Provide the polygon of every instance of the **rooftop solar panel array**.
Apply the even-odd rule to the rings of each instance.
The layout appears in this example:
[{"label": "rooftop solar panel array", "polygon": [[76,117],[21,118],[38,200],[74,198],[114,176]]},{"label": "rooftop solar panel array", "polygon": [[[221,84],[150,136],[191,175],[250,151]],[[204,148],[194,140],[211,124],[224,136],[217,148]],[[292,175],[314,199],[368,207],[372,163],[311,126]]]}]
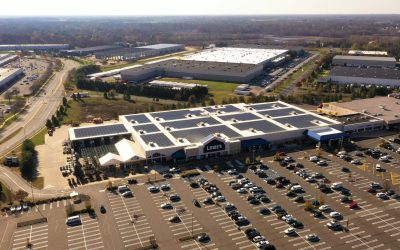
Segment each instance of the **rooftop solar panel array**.
[{"label": "rooftop solar panel array", "polygon": [[221,133],[225,135],[230,138],[235,138],[241,136],[239,134],[228,127],[224,125],[223,125],[218,126],[206,127],[175,131],[171,132],[172,135],[176,138],[186,138],[189,142],[193,143],[197,143],[201,141],[204,138],[210,135],[217,133]]},{"label": "rooftop solar panel array", "polygon": [[312,115],[297,115],[297,116],[281,118],[276,118],[275,120],[283,124],[289,124],[293,126],[298,128],[302,128],[313,127],[318,126],[318,124],[311,122],[317,120],[318,120],[328,124],[330,124],[331,123],[322,119],[317,119],[319,118]]},{"label": "rooftop solar panel array", "polygon": [[214,113],[218,111],[224,112],[226,113],[230,113],[240,111],[240,109],[232,105],[225,105],[222,107],[210,107],[202,108],[205,110],[210,113]]},{"label": "rooftop solar panel array", "polygon": [[108,125],[96,126],[92,127],[78,128],[74,130],[75,136],[76,138],[97,137],[108,135],[118,134],[129,133],[128,131],[123,124],[111,124],[113,125]]},{"label": "rooftop solar panel array", "polygon": [[155,118],[157,118],[157,117],[165,120],[166,121],[182,119],[186,118],[186,116],[190,114],[193,115],[197,116],[201,116],[202,110],[174,110],[175,111],[149,113]]},{"label": "rooftop solar panel array", "polygon": [[146,144],[148,144],[151,142],[156,143],[158,146],[163,147],[172,146],[174,145],[170,139],[163,133],[155,133],[151,134],[141,135],[141,137]]},{"label": "rooftop solar panel array", "polygon": [[247,121],[252,120],[261,119],[260,117],[255,115],[251,113],[237,113],[239,114],[223,115],[217,116],[221,119],[225,121],[229,121],[230,120],[235,119],[239,121]]},{"label": "rooftop solar panel array", "polygon": [[241,130],[247,130],[252,128],[253,129],[264,132],[265,133],[271,133],[280,131],[284,131],[285,129],[274,124],[265,120],[258,120],[256,121],[247,122],[232,124],[232,125],[237,128]]},{"label": "rooftop solar panel array", "polygon": [[195,127],[199,127],[201,126],[200,123],[206,123],[210,125],[213,125],[220,124],[217,120],[211,117],[204,117],[202,118],[188,119],[176,121],[168,122],[161,123],[162,126],[167,127],[171,127],[177,129],[190,128]]},{"label": "rooftop solar panel array", "polygon": [[288,107],[280,103],[261,103],[259,104],[254,104],[250,105],[253,109],[258,110],[272,109],[277,108],[283,108]]},{"label": "rooftop solar panel array", "polygon": [[158,127],[153,124],[143,124],[145,125],[141,125],[133,126],[133,127],[138,133],[141,130],[145,131],[147,133],[159,132],[161,130]]},{"label": "rooftop solar panel array", "polygon": [[286,116],[292,115],[293,111],[294,112],[297,114],[303,114],[305,113],[297,109],[291,108],[285,108],[283,109],[277,109],[261,111],[257,112],[263,115],[267,115],[271,117],[275,117]]},{"label": "rooftop solar panel array", "polygon": [[145,123],[149,123],[150,121],[145,114],[137,114],[133,115],[126,115],[125,117],[130,123],[133,120],[137,122],[135,123],[141,124]]}]

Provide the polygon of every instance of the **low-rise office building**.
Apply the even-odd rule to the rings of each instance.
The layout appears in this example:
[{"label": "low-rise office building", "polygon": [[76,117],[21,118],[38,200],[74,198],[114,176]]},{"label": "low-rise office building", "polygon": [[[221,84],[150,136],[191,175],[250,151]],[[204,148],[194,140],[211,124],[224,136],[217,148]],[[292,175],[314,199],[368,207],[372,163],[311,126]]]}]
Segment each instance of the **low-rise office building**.
[{"label": "low-rise office building", "polygon": [[340,131],[341,123],[332,119],[318,115],[283,102],[279,101],[267,103],[247,104],[242,103],[177,110],[154,112],[119,116],[119,123],[109,124],[69,129],[69,137],[74,148],[78,151],[83,148],[110,144],[115,145],[115,152],[109,152],[99,159],[101,165],[131,164],[140,162],[147,163],[213,158],[225,155],[231,155],[251,150],[268,149],[273,144],[289,142],[308,137],[319,142],[334,143],[340,144],[346,136]]}]

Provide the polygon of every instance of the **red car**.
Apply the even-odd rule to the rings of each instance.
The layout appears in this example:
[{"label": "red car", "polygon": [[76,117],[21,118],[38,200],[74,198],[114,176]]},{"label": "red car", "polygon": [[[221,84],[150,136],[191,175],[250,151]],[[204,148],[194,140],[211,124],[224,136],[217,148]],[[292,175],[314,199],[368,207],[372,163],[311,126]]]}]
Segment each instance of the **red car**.
[{"label": "red car", "polygon": [[285,186],[281,183],[277,183],[276,186],[276,188],[282,188]]},{"label": "red car", "polygon": [[377,191],[375,189],[371,188],[370,188],[366,191],[372,194],[375,194]]},{"label": "red car", "polygon": [[357,202],[354,201],[352,202],[347,206],[351,209],[354,209],[358,207],[358,206]]},{"label": "red car", "polygon": [[277,152],[276,155],[281,156],[286,156],[286,153],[282,152]]}]

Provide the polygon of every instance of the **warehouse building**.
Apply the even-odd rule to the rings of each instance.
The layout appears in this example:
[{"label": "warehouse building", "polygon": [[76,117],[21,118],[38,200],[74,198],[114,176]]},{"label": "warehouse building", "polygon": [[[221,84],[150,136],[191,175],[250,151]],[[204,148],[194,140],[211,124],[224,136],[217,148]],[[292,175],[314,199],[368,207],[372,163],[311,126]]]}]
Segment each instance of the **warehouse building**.
[{"label": "warehouse building", "polygon": [[115,152],[108,152],[98,160],[104,166],[122,164],[163,162],[168,161],[181,161],[198,159],[213,158],[225,155],[232,155],[251,150],[263,149],[268,150],[272,144],[291,142],[297,139],[309,138],[316,141],[329,144],[334,143],[340,144],[346,136],[339,130],[341,126],[340,122],[318,115],[283,102],[278,101],[266,103],[248,104],[241,103],[188,109],[126,115],[119,116],[119,123],[69,129],[69,137],[74,148],[78,151],[83,148],[110,144],[115,145]]},{"label": "warehouse building", "polygon": [[226,48],[215,48],[207,50],[202,51],[189,56],[185,57],[185,60],[189,60],[211,62],[243,64],[261,65],[266,66],[271,65],[273,61],[278,62],[284,59],[288,52],[288,50],[272,49],[243,48],[238,48],[228,47]]},{"label": "warehouse building", "polygon": [[0,54],[0,67],[1,67],[9,63],[18,59],[19,57],[17,55],[7,54]]},{"label": "warehouse building", "polygon": [[98,46],[82,48],[73,49],[69,50],[65,50],[61,51],[62,54],[70,56],[84,56],[91,55],[97,52],[107,51],[116,49],[120,49],[124,47],[117,45],[101,45],[103,46]]},{"label": "warehouse building", "polygon": [[60,50],[67,49],[70,47],[69,44],[7,44],[5,45],[0,45],[0,51],[11,51],[30,50]]},{"label": "warehouse building", "polygon": [[153,57],[179,52],[184,50],[184,44],[155,44],[153,45],[143,46],[131,48],[123,48],[111,50],[104,51],[95,53],[96,59],[109,60],[122,60],[131,61],[138,60],[146,58]]},{"label": "warehouse building", "polygon": [[351,50],[347,53],[350,55],[365,56],[388,56],[388,52],[386,51],[369,51],[355,50]]},{"label": "warehouse building", "polygon": [[239,82],[247,82],[263,73],[263,64],[256,65],[252,64],[232,63],[202,61],[186,60],[178,60],[172,59],[170,60],[163,61],[156,63],[143,65],[143,66],[127,70],[121,72],[121,78],[123,81],[137,83],[142,82],[157,77],[168,77],[179,78],[196,79],[216,81]]},{"label": "warehouse building", "polygon": [[390,57],[368,56],[359,56],[341,55],[337,55],[333,58],[332,65],[337,66],[358,67],[369,67],[390,68],[395,68],[396,66],[396,60],[394,57]]},{"label": "warehouse building", "polygon": [[23,74],[23,70],[20,68],[0,68],[0,93],[4,91],[11,86],[13,82],[17,79]]},{"label": "warehouse building", "polygon": [[330,83],[340,84],[371,85],[378,85],[396,87],[400,87],[400,71],[398,70],[387,68],[367,68],[347,67],[337,66],[333,67],[327,79]]}]

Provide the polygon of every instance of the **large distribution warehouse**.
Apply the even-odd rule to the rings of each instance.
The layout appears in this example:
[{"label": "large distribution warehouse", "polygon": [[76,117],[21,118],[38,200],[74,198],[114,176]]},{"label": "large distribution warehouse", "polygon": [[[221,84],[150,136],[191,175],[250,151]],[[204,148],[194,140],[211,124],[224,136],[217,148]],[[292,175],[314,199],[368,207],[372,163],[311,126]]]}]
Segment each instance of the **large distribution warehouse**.
[{"label": "large distribution warehouse", "polygon": [[278,59],[286,57],[288,50],[264,49],[242,48],[218,48],[203,51],[186,57],[184,60],[179,60],[173,59],[146,65],[120,72],[122,80],[129,82],[139,82],[159,76],[164,77],[189,78],[204,80],[226,81],[237,82],[247,82],[262,74],[264,67],[269,65],[273,66],[274,62]]},{"label": "large distribution warehouse", "polygon": [[396,65],[396,59],[393,57],[389,57],[367,56],[360,56],[342,55],[338,55],[333,58],[332,65],[339,66],[361,67],[377,67],[394,68]]},{"label": "large distribution warehouse", "polygon": [[67,49],[69,48],[69,44],[6,44],[4,45],[0,45],[0,51],[10,51],[29,50],[58,50]]},{"label": "large distribution warehouse", "polygon": [[74,148],[78,150],[89,147],[105,145],[115,145],[115,152],[109,152],[99,159],[101,165],[128,164],[138,162],[163,162],[167,160],[184,160],[210,158],[226,155],[230,155],[257,148],[269,148],[271,144],[289,142],[306,136],[318,141],[330,143],[332,142],[341,143],[345,135],[340,131],[342,123],[310,112],[280,101],[267,103],[247,104],[241,103],[188,109],[126,115],[120,116],[119,123],[69,129],[69,137]]},{"label": "large distribution warehouse", "polygon": [[19,68],[0,68],[0,93],[9,87],[10,84],[17,78],[23,74],[23,70]]}]

